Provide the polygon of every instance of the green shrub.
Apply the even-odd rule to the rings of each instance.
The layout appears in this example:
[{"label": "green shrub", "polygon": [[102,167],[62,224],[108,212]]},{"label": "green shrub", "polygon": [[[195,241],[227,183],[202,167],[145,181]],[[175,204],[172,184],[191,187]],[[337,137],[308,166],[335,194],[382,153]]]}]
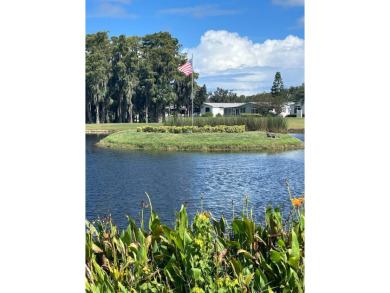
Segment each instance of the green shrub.
[{"label": "green shrub", "polygon": [[219,133],[227,132],[232,133],[245,132],[245,125],[232,125],[234,126],[219,125],[215,126],[205,125],[204,127],[192,126],[162,126],[154,127],[150,126],[138,127],[136,132],[144,132],[173,133],[184,133],[205,132],[221,132]]},{"label": "green shrub", "polygon": [[202,117],[213,117],[213,113],[211,112],[207,112],[203,114]]},{"label": "green shrub", "polygon": [[[269,131],[283,133],[287,133],[287,124],[286,120],[282,120],[285,118],[278,116],[274,116],[270,113],[270,117],[250,116],[252,115],[247,116],[243,115],[237,116],[206,117],[194,117],[193,124],[194,122],[194,126],[203,127],[207,125],[211,126],[224,125],[228,126],[239,125],[245,125],[245,131]],[[165,121],[164,125],[169,126],[192,126],[192,119],[186,117],[176,118],[170,117]]]}]

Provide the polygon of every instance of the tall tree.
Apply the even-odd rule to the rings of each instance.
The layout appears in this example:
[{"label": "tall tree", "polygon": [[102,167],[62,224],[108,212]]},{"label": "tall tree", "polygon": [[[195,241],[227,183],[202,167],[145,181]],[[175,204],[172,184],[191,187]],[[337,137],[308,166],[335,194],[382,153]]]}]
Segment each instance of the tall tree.
[{"label": "tall tree", "polygon": [[149,93],[148,107],[148,111],[150,107],[150,115],[151,121],[158,122],[165,112],[165,107],[171,103],[176,97],[174,93],[172,84],[177,72],[177,68],[179,64],[180,57],[179,50],[181,46],[176,38],[174,38],[167,32],[161,32],[153,34],[147,35],[142,39],[142,45],[144,57],[147,59],[150,66],[151,71],[154,72],[154,86]]},{"label": "tall tree", "polygon": [[205,101],[207,100],[208,96],[208,94],[207,89],[205,84],[201,87],[197,87],[197,89],[195,93],[194,102],[194,108],[200,108]]},{"label": "tall tree", "polygon": [[281,95],[284,88],[282,78],[280,72],[276,72],[274,79],[273,85],[271,89],[271,94],[273,97]]},{"label": "tall tree", "polygon": [[274,108],[276,113],[279,114],[282,112],[282,108],[285,103],[287,102],[287,98],[282,79],[280,72],[276,72],[274,79],[273,85],[271,89],[271,94],[273,98],[272,100],[273,108]]},{"label": "tall tree", "polygon": [[[167,31],[139,37],[135,36],[129,37],[122,35],[108,38],[108,32],[97,32],[99,33],[86,35],[86,123],[122,122],[133,122],[133,115],[138,115],[141,121],[160,121],[162,114],[164,116],[166,106],[173,105],[177,108],[184,105],[190,111],[191,101],[190,97],[192,76],[187,77],[181,72],[176,69],[187,61],[187,55],[179,52],[181,45]],[[199,75],[194,72],[194,86],[195,102],[203,100],[206,93],[203,89],[199,90],[196,80]]]},{"label": "tall tree", "polygon": [[137,45],[139,41],[139,38],[135,37],[126,38],[125,34],[118,37],[113,37],[111,38],[113,50],[112,51],[112,76],[110,80],[111,90],[112,97],[115,97],[116,107],[116,122],[122,123],[123,122],[132,122],[132,107],[133,109],[132,97],[135,91],[135,88],[138,83],[137,73],[138,57]]},{"label": "tall tree", "polygon": [[95,122],[100,124],[100,105],[107,97],[107,90],[108,92],[107,84],[109,76],[109,70],[110,66],[109,62],[110,56],[110,44],[108,36],[108,32],[99,32],[95,34],[90,34],[86,36],[86,88],[87,86],[86,95],[86,104],[87,118],[89,122],[93,115],[92,110],[93,106],[95,110]]},{"label": "tall tree", "polygon": [[145,60],[141,60],[139,64],[139,83],[136,90],[136,95],[137,99],[135,101],[135,105],[136,109],[139,114],[139,122],[149,122],[149,112],[148,110],[150,106],[151,100],[154,94],[155,83],[155,79],[154,77],[156,73],[150,68],[150,64]]}]

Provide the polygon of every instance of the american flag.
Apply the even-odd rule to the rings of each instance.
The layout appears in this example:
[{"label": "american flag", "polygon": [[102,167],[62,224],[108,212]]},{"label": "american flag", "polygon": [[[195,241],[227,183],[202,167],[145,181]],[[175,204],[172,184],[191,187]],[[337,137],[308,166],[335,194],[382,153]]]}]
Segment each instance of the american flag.
[{"label": "american flag", "polygon": [[186,76],[188,76],[192,74],[192,59],[189,60],[189,61],[182,65],[183,66],[178,67],[178,70],[184,73],[185,73]]}]

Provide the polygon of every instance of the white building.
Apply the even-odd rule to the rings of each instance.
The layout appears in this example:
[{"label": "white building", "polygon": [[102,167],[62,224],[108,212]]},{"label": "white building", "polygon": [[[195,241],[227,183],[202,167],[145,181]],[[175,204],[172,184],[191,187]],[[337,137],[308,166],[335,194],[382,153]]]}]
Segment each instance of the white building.
[{"label": "white building", "polygon": [[222,116],[230,116],[239,115],[243,113],[245,113],[245,106],[244,108],[245,103],[204,103],[201,108],[201,115],[206,114],[204,113],[211,112],[215,118],[219,113]]},{"label": "white building", "polygon": [[290,105],[290,110],[291,114],[297,114],[298,119],[299,118],[302,118],[305,113],[305,111],[304,102],[298,102],[296,103],[292,103],[291,107]]},{"label": "white building", "polygon": [[[259,113],[259,104],[255,102],[250,102],[246,103],[205,103],[202,105],[200,114],[202,115],[208,112],[212,113],[214,117],[219,114],[222,116],[231,116],[240,115],[246,113]],[[295,105],[294,102],[289,102],[282,106],[282,112],[278,115],[284,117],[290,114],[297,114],[297,111],[301,110],[302,114],[304,114],[304,105],[299,104]],[[277,114],[275,110],[270,103],[268,110],[271,113]]]}]

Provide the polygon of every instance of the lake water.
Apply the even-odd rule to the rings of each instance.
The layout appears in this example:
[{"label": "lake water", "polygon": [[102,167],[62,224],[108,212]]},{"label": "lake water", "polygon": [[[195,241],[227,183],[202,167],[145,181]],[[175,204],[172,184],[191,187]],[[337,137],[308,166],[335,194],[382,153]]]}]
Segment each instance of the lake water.
[{"label": "lake water", "polygon": [[[264,220],[264,208],[269,204],[275,208],[278,204],[286,216],[290,210],[291,206],[285,182],[285,177],[289,182],[293,197],[299,197],[304,191],[304,149],[275,153],[207,153],[140,151],[118,150],[96,147],[95,143],[107,135],[100,135],[88,134],[86,138],[86,219],[93,220],[110,213],[120,230],[127,228],[128,223],[126,215],[130,216],[139,224],[141,209],[141,200],[148,201],[145,192],[150,195],[154,209],[164,224],[172,226],[175,218],[174,211],[179,211],[182,204],[188,201],[187,211],[191,222],[195,213],[200,210],[200,194],[203,193],[203,210],[210,210],[218,220],[222,213],[230,222],[232,215],[232,199],[234,203],[236,216],[241,210],[245,199],[245,195],[249,195],[249,207],[253,206],[253,214],[259,222]],[[296,137],[304,141],[304,134],[292,134]],[[144,219],[148,219],[150,209],[146,209]]]}]

